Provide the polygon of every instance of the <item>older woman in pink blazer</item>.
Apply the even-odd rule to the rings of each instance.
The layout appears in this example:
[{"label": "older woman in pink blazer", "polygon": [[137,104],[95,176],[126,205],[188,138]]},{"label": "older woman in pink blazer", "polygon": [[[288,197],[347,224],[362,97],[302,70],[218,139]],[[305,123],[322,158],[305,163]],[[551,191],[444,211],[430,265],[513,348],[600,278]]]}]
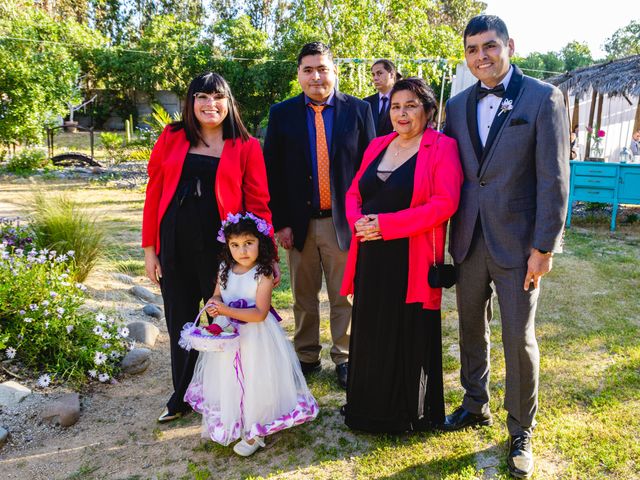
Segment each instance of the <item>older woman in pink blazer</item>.
[{"label": "older woman in pink blazer", "polygon": [[456,142],[428,127],[436,111],[436,97],[424,81],[417,78],[407,78],[396,83],[391,94],[390,116],[395,132],[372,141],[365,153],[362,164],[346,196],[347,217],[355,235],[351,243],[341,294],[354,294],[347,401],[343,411],[347,426],[362,431],[395,433],[432,428],[444,421],[440,314],[441,288],[430,288],[427,279],[430,264],[443,262],[447,221],[457,209],[463,179]]}]

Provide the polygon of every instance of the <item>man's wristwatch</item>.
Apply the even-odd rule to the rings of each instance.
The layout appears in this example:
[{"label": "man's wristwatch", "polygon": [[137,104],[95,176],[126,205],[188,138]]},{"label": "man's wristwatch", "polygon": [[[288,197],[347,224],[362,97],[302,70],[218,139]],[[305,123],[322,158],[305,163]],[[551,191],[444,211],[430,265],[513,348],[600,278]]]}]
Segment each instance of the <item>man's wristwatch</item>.
[{"label": "man's wristwatch", "polygon": [[553,252],[540,249],[537,249],[539,253],[540,253],[544,255],[553,256]]}]

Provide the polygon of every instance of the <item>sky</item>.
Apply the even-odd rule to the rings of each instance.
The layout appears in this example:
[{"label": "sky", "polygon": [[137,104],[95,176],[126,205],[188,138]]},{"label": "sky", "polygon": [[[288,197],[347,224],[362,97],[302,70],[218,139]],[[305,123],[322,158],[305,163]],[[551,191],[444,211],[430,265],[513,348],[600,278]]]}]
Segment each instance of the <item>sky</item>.
[{"label": "sky", "polygon": [[508,28],[510,36],[514,39],[516,56],[525,56],[534,51],[541,52],[558,51],[568,43],[574,40],[588,43],[594,60],[604,58],[606,54],[603,48],[604,43],[618,29],[627,25],[633,20],[640,21],[640,2],[636,0],[608,0],[601,2],[594,2],[571,0],[535,0],[531,1],[511,0],[483,0],[487,5],[486,13],[496,15],[504,20]]}]

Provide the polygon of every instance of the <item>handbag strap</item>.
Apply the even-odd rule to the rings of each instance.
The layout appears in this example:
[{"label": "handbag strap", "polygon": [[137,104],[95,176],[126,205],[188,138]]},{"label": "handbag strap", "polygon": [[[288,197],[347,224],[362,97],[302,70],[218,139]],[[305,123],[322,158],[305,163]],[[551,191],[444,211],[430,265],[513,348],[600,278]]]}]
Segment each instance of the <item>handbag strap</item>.
[{"label": "handbag strap", "polygon": [[436,248],[435,244],[436,242],[435,232],[435,228],[432,229],[433,239],[433,244],[432,242],[433,248],[433,266],[436,267]]}]

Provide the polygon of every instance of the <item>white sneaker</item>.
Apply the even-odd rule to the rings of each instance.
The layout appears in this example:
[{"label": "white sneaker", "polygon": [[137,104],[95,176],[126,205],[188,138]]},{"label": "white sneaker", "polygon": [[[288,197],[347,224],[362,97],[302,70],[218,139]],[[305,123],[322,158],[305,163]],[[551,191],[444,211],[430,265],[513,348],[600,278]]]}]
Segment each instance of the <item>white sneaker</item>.
[{"label": "white sneaker", "polygon": [[251,455],[257,451],[261,447],[265,447],[264,439],[261,437],[255,437],[253,444],[250,444],[244,439],[235,444],[233,448],[234,452],[240,456],[247,457]]}]

